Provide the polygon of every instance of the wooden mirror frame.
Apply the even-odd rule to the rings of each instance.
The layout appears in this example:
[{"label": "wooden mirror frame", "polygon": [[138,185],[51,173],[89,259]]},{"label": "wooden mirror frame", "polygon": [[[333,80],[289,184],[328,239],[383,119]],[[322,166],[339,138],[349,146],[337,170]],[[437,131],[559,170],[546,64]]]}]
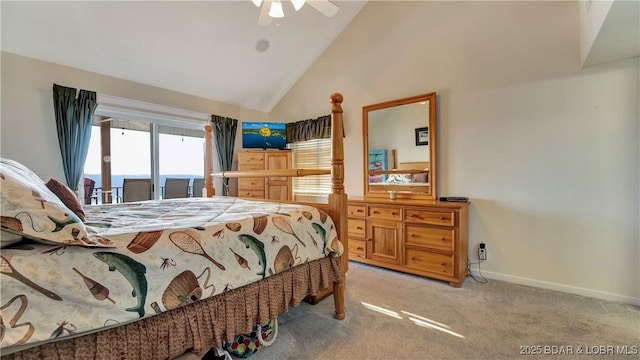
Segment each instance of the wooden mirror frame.
[{"label": "wooden mirror frame", "polygon": [[[363,147],[364,191],[365,197],[372,198],[388,198],[424,200],[437,200],[437,159],[436,96],[436,92],[426,94],[369,105],[362,107],[363,139]],[[429,156],[429,169],[428,173],[429,183],[429,190],[426,192],[411,192],[412,185],[394,185],[399,186],[398,191],[394,191],[378,190],[371,189],[369,181],[370,172],[369,167],[369,112],[371,111],[383,109],[425,101],[429,102],[428,112],[429,116],[428,122],[425,121],[425,126],[428,126]],[[387,171],[376,171],[376,173],[387,174],[403,174],[420,173],[425,171],[397,170],[392,169]],[[416,142],[419,134],[416,131]],[[415,131],[411,128],[409,131]],[[391,165],[395,167],[396,163]]]}]

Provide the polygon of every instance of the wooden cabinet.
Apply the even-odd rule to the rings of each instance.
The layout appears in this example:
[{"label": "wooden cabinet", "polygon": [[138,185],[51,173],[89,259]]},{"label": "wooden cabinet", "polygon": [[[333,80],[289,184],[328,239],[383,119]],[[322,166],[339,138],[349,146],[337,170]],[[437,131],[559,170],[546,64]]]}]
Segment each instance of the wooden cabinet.
[{"label": "wooden cabinet", "polygon": [[367,258],[380,262],[399,265],[401,264],[401,237],[402,233],[401,210],[396,207],[390,207],[376,204],[366,205],[366,232],[365,236],[366,240],[366,252]]},{"label": "wooden cabinet", "polygon": [[468,272],[467,261],[468,241],[467,237],[468,209],[469,203],[458,203],[431,201],[368,199],[349,198],[348,213],[349,258],[351,260],[450,282],[452,286],[460,287]]},{"label": "wooden cabinet", "polygon": [[[277,200],[292,200],[292,179],[287,177],[243,177],[238,179],[238,197]],[[288,169],[292,167],[292,152],[287,150],[249,150],[245,151],[240,151],[238,155],[238,171],[251,170],[265,170]]]}]

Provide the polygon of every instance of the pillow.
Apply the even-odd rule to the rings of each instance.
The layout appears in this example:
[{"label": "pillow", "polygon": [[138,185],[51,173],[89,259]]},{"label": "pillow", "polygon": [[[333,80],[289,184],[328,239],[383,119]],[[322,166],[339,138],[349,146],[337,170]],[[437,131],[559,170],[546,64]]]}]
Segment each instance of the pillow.
[{"label": "pillow", "polygon": [[389,174],[387,179],[386,182],[389,183],[409,183],[410,181],[409,174]]},{"label": "pillow", "polygon": [[72,190],[65,184],[53,178],[52,178],[44,185],[60,199],[64,205],[80,218],[83,223],[85,220],[85,213],[83,207],[78,198]]},{"label": "pillow", "polygon": [[427,181],[428,174],[426,173],[419,173],[417,174],[412,174],[411,178],[411,182],[416,183],[426,183]]},{"label": "pillow", "polygon": [[24,238],[20,235],[4,231],[0,231],[0,248],[4,248],[14,244],[21,241]]},{"label": "pillow", "polygon": [[110,240],[97,236],[88,234],[85,226],[75,213],[68,209],[56,195],[52,193],[38,176],[23,165],[15,161],[0,158],[0,195],[1,209],[0,226],[3,230],[26,237],[45,244],[64,245],[79,245],[97,247],[107,247],[112,245]]}]

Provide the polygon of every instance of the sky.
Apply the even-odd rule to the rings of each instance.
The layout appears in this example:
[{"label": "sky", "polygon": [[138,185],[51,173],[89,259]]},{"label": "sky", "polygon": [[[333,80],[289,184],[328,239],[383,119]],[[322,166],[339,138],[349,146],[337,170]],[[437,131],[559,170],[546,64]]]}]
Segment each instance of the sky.
[{"label": "sky", "polygon": [[[111,162],[113,175],[150,175],[150,145],[149,132],[145,132],[125,129],[111,129]],[[160,134],[160,174],[203,174],[203,153],[204,139],[192,137],[166,134]],[[84,170],[85,174],[97,174],[101,173],[100,152],[100,128],[93,125],[90,145]]]}]

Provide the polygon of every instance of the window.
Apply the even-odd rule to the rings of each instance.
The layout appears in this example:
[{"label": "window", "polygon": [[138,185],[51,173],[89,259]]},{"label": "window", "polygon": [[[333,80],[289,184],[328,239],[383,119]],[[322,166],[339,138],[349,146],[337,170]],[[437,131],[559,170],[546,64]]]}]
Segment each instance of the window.
[{"label": "window", "polygon": [[[164,188],[167,178],[186,178],[190,179],[188,192],[191,197],[194,192],[192,188],[195,179],[203,178],[204,174],[204,131],[200,130],[192,130],[161,126],[159,128],[159,178],[162,198],[166,192]],[[195,191],[201,195],[202,189],[200,188]]]},{"label": "window", "polygon": [[[162,105],[98,94],[98,107],[95,114],[87,159],[84,170],[85,176],[95,181],[98,202],[115,202],[121,199],[123,178],[151,178],[153,186],[153,198],[160,199],[163,195],[163,189],[166,178],[202,178],[204,174],[203,148],[204,138],[203,126],[209,122],[209,115]],[[109,156],[102,157],[102,146],[108,151]],[[105,184],[110,183],[110,189],[102,189],[103,179]]]},{"label": "window", "polygon": [[[299,168],[322,169],[330,169],[331,163],[331,138],[325,139],[316,139],[288,144],[293,151],[293,168]],[[294,200],[299,201],[316,201],[320,199],[326,199],[331,190],[331,179],[330,175],[319,175],[293,178],[293,188]]]},{"label": "window", "polygon": [[[109,157],[107,162],[102,158],[102,142],[103,138],[101,132],[101,120],[98,116],[94,121],[96,125],[92,126],[92,133],[84,169],[84,177],[94,180],[94,189],[93,200],[97,203],[121,201],[123,181],[124,178],[151,178],[149,124],[137,122],[127,124],[125,129],[124,121],[109,119],[109,127],[108,138]],[[111,187],[103,186],[103,180],[105,181],[108,173]],[[119,122],[120,127],[116,128],[112,122]],[[102,165],[109,168],[108,172]],[[107,171],[104,176],[103,171]]]}]

